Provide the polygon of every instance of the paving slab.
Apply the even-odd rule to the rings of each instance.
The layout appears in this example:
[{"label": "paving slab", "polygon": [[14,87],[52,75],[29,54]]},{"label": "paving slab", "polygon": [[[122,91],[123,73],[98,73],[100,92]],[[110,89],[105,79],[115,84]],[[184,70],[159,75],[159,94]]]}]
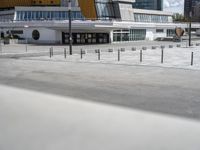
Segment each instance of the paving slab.
[{"label": "paving slab", "polygon": [[0,116],[1,120],[0,127],[0,150],[56,150],[54,149],[64,150],[68,149],[73,150],[131,150],[135,149],[140,150],[191,150],[198,150],[200,146],[199,140],[200,130],[200,122],[187,119],[183,119],[176,117],[157,114],[144,111],[135,110],[122,107],[84,101],[80,99],[56,96],[51,94],[46,94],[17,88],[9,87],[0,85]]}]

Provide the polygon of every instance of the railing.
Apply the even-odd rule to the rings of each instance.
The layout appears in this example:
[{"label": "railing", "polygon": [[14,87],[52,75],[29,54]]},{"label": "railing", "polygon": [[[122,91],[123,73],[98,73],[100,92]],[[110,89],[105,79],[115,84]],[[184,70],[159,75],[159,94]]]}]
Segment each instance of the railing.
[{"label": "railing", "polygon": [[[152,24],[150,23],[154,24],[152,23],[163,24],[170,24],[168,23],[175,24],[173,23],[177,24],[181,24],[180,25],[184,24],[188,24],[188,22],[139,22],[132,20],[128,20],[114,19],[100,18],[102,19],[94,18],[88,18],[90,19],[82,18],[75,18],[71,20],[74,21],[103,21],[107,22],[106,21],[110,22],[112,21],[121,22],[125,21],[129,22],[142,23],[148,23]],[[10,23],[25,22],[48,22],[63,21],[68,21],[68,19],[60,18],[55,18],[49,19],[41,18],[39,19],[28,19],[20,20],[14,19],[16,20],[12,19],[0,19],[0,23]],[[191,23],[194,25],[200,25],[200,23],[196,22]]]}]

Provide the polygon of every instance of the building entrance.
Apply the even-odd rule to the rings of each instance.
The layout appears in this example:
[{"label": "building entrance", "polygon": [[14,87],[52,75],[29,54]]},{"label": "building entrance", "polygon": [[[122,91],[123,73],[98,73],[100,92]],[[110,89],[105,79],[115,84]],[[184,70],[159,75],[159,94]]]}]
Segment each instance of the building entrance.
[{"label": "building entrance", "polygon": [[[72,33],[73,44],[100,44],[109,43],[109,34],[107,33]],[[69,33],[67,33],[63,32],[62,35],[62,43],[65,44],[69,44]]]}]

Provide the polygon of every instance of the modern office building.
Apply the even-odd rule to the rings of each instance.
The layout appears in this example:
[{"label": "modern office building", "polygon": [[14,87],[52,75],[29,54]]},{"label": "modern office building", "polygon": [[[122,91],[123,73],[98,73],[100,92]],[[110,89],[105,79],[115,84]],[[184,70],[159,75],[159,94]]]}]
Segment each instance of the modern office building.
[{"label": "modern office building", "polygon": [[193,20],[197,21],[195,22],[200,22],[200,2],[198,2],[194,7],[194,11]]},{"label": "modern office building", "polygon": [[[69,5],[67,0],[38,0],[40,1],[32,0],[10,0],[10,3],[2,3],[0,14],[0,29],[1,37],[12,36],[17,36],[22,39],[27,39],[29,43],[46,43],[69,44],[69,9],[72,13],[72,32],[73,44],[93,44],[102,43],[125,42],[141,40],[154,40],[158,38],[172,37],[174,35],[176,27],[186,28],[187,24],[174,24],[172,18],[172,13],[162,11],[139,9],[133,8],[133,4],[136,0],[72,0],[72,7],[68,7]],[[198,25],[196,28],[200,28]]]},{"label": "modern office building", "polygon": [[134,8],[142,9],[153,10],[158,10],[162,11],[163,9],[163,0],[136,0],[136,1],[133,5]]},{"label": "modern office building", "polygon": [[198,2],[200,2],[200,0],[185,0],[184,7],[184,13],[185,17],[189,18],[190,17],[190,10],[192,14],[191,15],[194,16],[194,9]]}]

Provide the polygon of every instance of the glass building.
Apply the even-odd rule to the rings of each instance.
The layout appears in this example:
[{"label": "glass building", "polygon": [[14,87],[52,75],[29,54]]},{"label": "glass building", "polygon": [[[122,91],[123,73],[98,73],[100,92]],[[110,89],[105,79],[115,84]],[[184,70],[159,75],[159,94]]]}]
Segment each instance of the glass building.
[{"label": "glass building", "polygon": [[160,15],[146,14],[142,14],[136,13],[135,12],[134,17],[135,22],[142,22],[157,23],[166,23],[170,22],[171,18],[171,17],[164,15]]},{"label": "glass building", "polygon": [[163,9],[163,0],[136,0],[136,1],[133,5],[134,8],[142,9],[153,10],[158,10],[162,11]]},{"label": "glass building", "polygon": [[117,2],[115,2],[108,0],[95,0],[95,4],[97,13],[97,17],[100,19],[112,19],[119,18],[119,10]]},{"label": "glass building", "polygon": [[[16,13],[15,21],[25,21],[42,20],[65,20],[69,19],[69,16],[68,11],[16,11],[15,15]],[[73,11],[72,14],[72,19],[75,20],[84,20],[84,17],[82,15],[80,11]]]},{"label": "glass building", "polygon": [[[2,23],[3,30],[1,30],[0,35],[5,36],[11,35],[16,35],[22,39],[28,39],[28,43],[44,43],[69,44],[70,40],[69,27],[69,10],[71,10],[72,20],[72,40],[73,44],[99,44],[117,42],[123,42],[145,40],[153,40],[162,37],[170,37],[174,35],[175,24],[173,25],[172,14],[173,13],[155,10],[162,10],[162,0],[136,0],[135,5],[133,0],[72,0],[70,6],[68,0],[61,0],[60,6],[35,6],[37,5],[29,6],[16,6],[11,10],[6,10],[0,11],[0,28]],[[8,22],[8,28],[5,28],[7,24]],[[4,23],[4,19],[8,19]],[[134,9],[135,7],[139,9]]]},{"label": "glass building", "polygon": [[190,10],[191,11],[193,16],[194,12],[194,7],[199,1],[200,3],[200,0],[185,0],[184,9],[184,13],[185,17],[189,18],[190,14]]}]

